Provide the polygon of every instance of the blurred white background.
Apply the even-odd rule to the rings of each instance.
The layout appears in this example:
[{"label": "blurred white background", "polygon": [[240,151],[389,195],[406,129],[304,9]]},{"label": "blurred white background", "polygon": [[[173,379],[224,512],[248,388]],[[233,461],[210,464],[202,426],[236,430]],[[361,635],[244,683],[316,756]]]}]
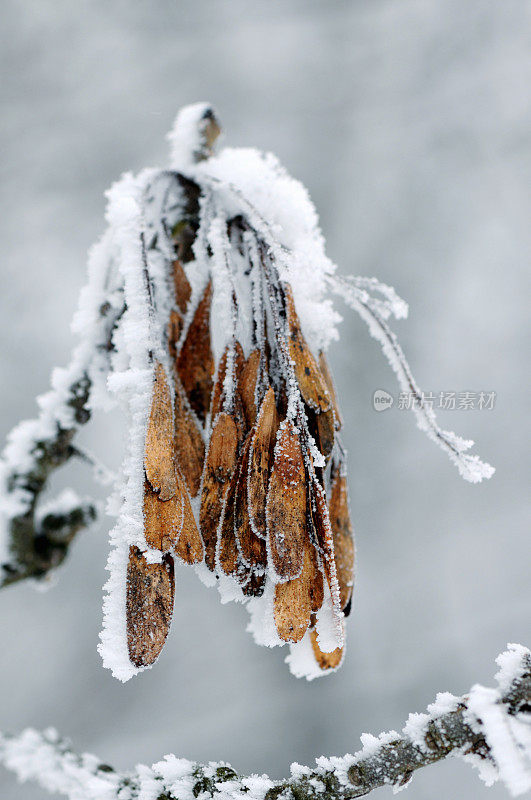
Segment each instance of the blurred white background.
[{"label": "blurred white background", "polygon": [[[104,190],[122,171],[166,163],[165,135],[179,106],[199,100],[213,101],[224,124],[226,143],[271,149],[308,188],[319,211],[329,253],[343,272],[381,277],[410,301],[410,319],[395,325],[418,380],[425,390],[497,391],[495,411],[445,411],[443,425],[477,441],[477,452],[498,468],[492,480],[477,487],[463,482],[444,454],[424,438],[407,411],[373,412],[371,397],[377,387],[398,393],[393,374],[359,318],[343,307],[342,339],[330,353],[342,402],[350,461],[351,508],[357,534],[358,576],[346,664],[337,675],[309,684],[290,677],[281,651],[257,648],[244,630],[248,615],[241,607],[220,605],[216,591],[204,589],[192,572],[180,569],[172,634],[157,667],[122,686],[103,670],[96,650],[110,519],[80,536],[55,588],[44,595],[23,584],[0,594],[0,730],[54,725],[80,749],[93,751],[122,769],[172,752],[194,759],[227,759],[238,769],[284,776],[291,762],[358,749],[360,733],[402,727],[409,711],[422,711],[438,691],[464,692],[474,681],[493,682],[494,658],[509,640],[529,644],[531,606],[528,538],[529,292],[531,132],[530,4],[524,0],[282,0],[179,1],[161,0],[4,0],[2,7],[2,149],[0,425],[1,439],[19,419],[35,415],[34,395],[46,391],[51,368],[66,363],[72,343],[68,327],[85,275],[85,251],[103,229]],[[503,788],[485,789],[467,764],[451,761],[419,772],[408,791],[409,800],[503,798]],[[119,465],[126,431],[119,416],[98,419],[83,438],[112,467]],[[2,769],[0,796],[12,800],[40,800],[48,795],[31,784],[20,786]],[[76,466],[57,476],[54,488],[67,485],[102,496],[84,467]]]}]

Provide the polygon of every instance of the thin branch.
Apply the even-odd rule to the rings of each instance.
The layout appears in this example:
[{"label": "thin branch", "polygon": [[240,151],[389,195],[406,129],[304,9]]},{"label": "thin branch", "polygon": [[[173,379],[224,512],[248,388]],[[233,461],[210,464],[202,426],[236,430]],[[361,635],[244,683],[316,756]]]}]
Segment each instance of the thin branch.
[{"label": "thin branch", "polygon": [[458,698],[446,693],[438,696],[426,714],[411,714],[401,735],[393,731],[377,738],[364,734],[362,738],[363,748],[358,753],[337,758],[318,758],[315,768],[292,765],[290,779],[272,782],[267,776],[240,776],[225,762],[200,764],[170,756],[149,767],[140,764],[133,772],[120,773],[94,756],[75,754],[68,743],[51,730],[42,733],[29,729],[17,736],[0,736],[0,761],[22,780],[35,780],[46,789],[76,800],[179,800],[185,797],[222,800],[247,798],[253,800],[349,800],[363,796],[384,785],[400,788],[407,784],[415,771],[452,755],[462,757],[480,770],[480,776],[489,785],[500,779],[513,796],[520,795],[531,788],[531,653],[521,645],[509,645],[509,650],[498,657],[497,689],[489,689],[476,685],[469,694]]},{"label": "thin branch", "polygon": [[[47,515],[38,525],[36,518],[36,509],[38,501],[52,473],[67,462],[76,454],[72,441],[79,427],[89,421],[90,413],[86,407],[89,396],[91,383],[88,374],[84,373],[70,385],[65,406],[72,410],[72,425],[65,426],[55,419],[55,428],[48,436],[36,434],[28,449],[28,467],[21,471],[15,466],[6,477],[7,497],[19,506],[19,510],[10,517],[8,523],[8,542],[9,558],[2,563],[1,585],[5,586],[29,577],[40,578],[63,561],[70,543],[76,532],[95,518],[96,512],[94,506],[85,504],[71,509],[65,514],[55,514],[51,525]],[[38,428],[38,420],[21,424],[14,430],[15,438],[26,432],[31,435],[31,428]]]},{"label": "thin branch", "polygon": [[96,342],[83,342],[75,351],[70,364],[66,369],[55,370],[52,376],[52,390],[38,399],[41,410],[38,418],[19,423],[8,436],[7,445],[0,461],[0,543],[1,547],[0,588],[27,578],[41,579],[62,563],[77,532],[86,527],[96,518],[96,506],[88,502],[69,503],[67,507],[60,503],[55,508],[49,504],[47,515],[39,514],[38,504],[52,474],[71,459],[80,455],[80,451],[73,445],[74,438],[80,428],[90,420],[91,414],[88,405],[92,386],[91,365],[96,354],[108,353],[112,348],[112,331],[122,311],[106,303],[98,309],[98,336]]},{"label": "thin branch", "polygon": [[[463,439],[452,432],[442,430],[437,423],[434,411],[424,397],[414,378],[410,367],[396,336],[385,320],[391,313],[398,319],[404,317],[407,307],[399,297],[388,295],[385,302],[371,297],[363,286],[371,286],[371,279],[346,279],[333,276],[329,278],[328,282],[333,291],[344,299],[346,303],[356,310],[368,326],[370,334],[380,343],[381,347],[398,379],[401,389],[413,395],[412,411],[416,414],[418,427],[433,441],[446,451],[450,459],[457,467],[462,477],[473,483],[477,483],[492,476],[495,470],[490,464],[481,461],[479,456],[466,453],[473,445],[473,441]],[[386,292],[391,288],[376,282],[371,288]]]}]

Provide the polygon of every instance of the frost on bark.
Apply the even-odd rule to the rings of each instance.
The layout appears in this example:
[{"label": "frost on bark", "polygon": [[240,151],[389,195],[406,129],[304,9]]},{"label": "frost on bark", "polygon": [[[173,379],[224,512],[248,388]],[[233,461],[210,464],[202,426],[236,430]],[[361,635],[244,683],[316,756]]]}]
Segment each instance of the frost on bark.
[{"label": "frost on bark", "polygon": [[38,418],[20,423],[11,431],[0,464],[0,586],[6,586],[27,578],[42,580],[65,559],[70,544],[78,531],[90,525],[96,518],[96,507],[92,502],[79,498],[72,490],[66,490],[53,500],[42,501],[41,497],[52,473],[75,457],[93,464],[91,456],[76,447],[74,441],[77,431],[91,419],[89,400],[92,386],[89,365],[97,360],[99,355],[110,347],[110,339],[116,316],[109,305],[103,303],[94,318],[94,341],[82,343],[75,351],[70,365],[65,369],[56,369],[52,376],[52,389],[38,399],[41,410]]},{"label": "frost on bark", "polygon": [[407,306],[392,289],[373,278],[340,278],[325,252],[316,212],[303,186],[292,179],[274,157],[248,148],[213,151],[220,127],[210,106],[201,103],[181,110],[171,135],[171,167],[126,175],[108,191],[107,231],[90,253],[88,281],[73,326],[81,341],[68,368],[54,372],[51,392],[40,398],[40,417],[13,430],[0,466],[0,556],[2,585],[27,577],[42,578],[62,561],[74,536],[96,516],[94,506],[67,493],[54,505],[42,508],[38,502],[51,472],[79,453],[73,437],[94,411],[121,404],[128,417],[128,447],[112,502],[117,521],[112,530],[100,649],[104,664],[122,681],[155,664],[169,634],[176,588],[174,576],[177,562],[192,565],[203,582],[217,587],[223,599],[245,603],[251,618],[250,629],[258,645],[289,647],[288,663],[293,674],[311,679],[335,671],[343,661],[346,621],[352,607],[355,555],[340,407],[325,352],[338,335],[339,316],[330,297],[337,294],[358,311],[380,343],[403,388],[413,392],[418,425],[447,452],[465,479],[475,482],[490,477],[494,469],[467,452],[472,443],[441,430],[418,388],[388,320],[407,316]]},{"label": "frost on bark", "polygon": [[0,735],[0,761],[22,780],[35,780],[46,789],[74,800],[182,800],[188,798],[232,800],[349,800],[369,794],[372,790],[386,785],[397,790],[406,786],[417,770],[450,756],[456,756],[478,769],[480,777],[489,786],[499,780],[513,796],[521,796],[531,789],[531,655],[528,649],[518,645],[509,645],[509,649],[498,657],[497,687],[489,689],[476,684],[467,695],[455,697],[447,693],[439,694],[426,713],[410,715],[401,733],[393,731],[376,736],[362,735],[362,749],[350,756],[317,758],[315,767],[292,764],[290,778],[275,782],[263,775],[242,776],[225,762],[201,764],[168,755],[150,767],[139,764],[133,772],[120,773],[94,755],[79,755],[52,730],[42,733],[29,729],[16,736]]}]

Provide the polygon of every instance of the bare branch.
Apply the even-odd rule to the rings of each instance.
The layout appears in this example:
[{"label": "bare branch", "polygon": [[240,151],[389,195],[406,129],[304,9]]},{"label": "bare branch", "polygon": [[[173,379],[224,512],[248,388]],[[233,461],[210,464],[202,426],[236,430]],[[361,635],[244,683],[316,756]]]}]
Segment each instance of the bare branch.
[{"label": "bare branch", "polygon": [[240,776],[225,762],[200,764],[169,756],[150,767],[140,765],[131,773],[120,773],[90,754],[78,755],[53,731],[39,732],[29,729],[17,736],[0,736],[0,761],[22,780],[36,780],[46,789],[76,800],[180,800],[184,797],[223,800],[246,797],[250,800],[349,800],[369,794],[372,790],[385,785],[400,788],[409,782],[414,771],[452,755],[462,757],[480,770],[480,775],[488,785],[500,779],[513,796],[521,795],[531,787],[531,737],[529,720],[531,705],[531,655],[528,649],[518,645],[510,645],[509,650],[498,657],[497,690],[474,685],[469,694],[458,698],[447,694],[439,695],[426,714],[411,714],[401,735],[393,731],[375,738],[366,734],[362,736],[363,748],[358,753],[338,758],[318,758],[315,768],[292,765],[290,779],[274,782],[265,776]]}]

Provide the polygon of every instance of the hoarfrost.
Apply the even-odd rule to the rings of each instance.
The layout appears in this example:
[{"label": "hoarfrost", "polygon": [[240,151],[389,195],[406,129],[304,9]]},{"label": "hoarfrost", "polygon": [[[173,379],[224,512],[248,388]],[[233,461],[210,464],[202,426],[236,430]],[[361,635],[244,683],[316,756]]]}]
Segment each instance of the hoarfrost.
[{"label": "hoarfrost", "polygon": [[[433,412],[425,404],[388,319],[407,317],[407,305],[392,288],[372,278],[340,278],[326,253],[315,209],[303,185],[289,176],[276,157],[250,148],[227,148],[212,156],[207,131],[216,122],[211,107],[202,102],[181,110],[170,136],[172,170],[147,169],[135,176],[127,172],[107,193],[107,230],[90,253],[88,278],[72,328],[81,341],[68,368],[53,371],[51,391],[39,398],[39,419],[23,422],[11,433],[0,464],[0,557],[8,563],[11,520],[31,507],[32,497],[22,481],[13,480],[34,466],[39,440],[53,437],[58,427],[76,427],[71,401],[72,385],[86,377],[91,383],[90,409],[122,405],[129,418],[129,441],[119,480],[107,509],[118,518],[110,534],[109,578],[105,586],[104,623],[99,649],[104,663],[122,681],[139,671],[128,659],[126,636],[126,570],[129,546],[138,546],[149,561],[160,560],[160,554],[147,548],[143,533],[143,458],[155,359],[170,369],[165,327],[171,303],[167,277],[172,254],[172,192],[180,179],[196,182],[199,188],[199,225],[193,246],[193,264],[186,272],[193,294],[183,322],[181,342],[191,322],[193,311],[210,277],[213,283],[212,345],[217,360],[230,342],[224,388],[227,397],[233,392],[235,373],[234,341],[238,338],[247,354],[252,347],[251,320],[262,317],[264,293],[271,290],[271,277],[290,284],[304,337],[313,351],[325,350],[338,336],[339,317],[329,293],[338,294],[361,315],[382,347],[403,389],[415,394],[414,410],[419,427],[445,450],[464,478],[475,483],[491,476],[495,469],[467,452],[473,443],[438,428]],[[231,578],[217,581],[223,601],[245,599],[250,615],[249,629],[258,643],[270,646],[281,645],[273,620],[274,587],[279,577],[270,572],[262,598],[242,598]],[[323,606],[317,614],[317,638],[322,652],[330,652],[344,644],[337,580],[332,566]],[[304,408],[286,345],[277,354],[286,375],[287,417],[296,427]],[[293,674],[315,678],[310,640],[307,636],[291,648],[287,661]],[[286,323],[270,305],[263,330],[253,332],[257,343],[264,346],[266,321],[272,337],[286,341]],[[307,471],[324,468],[327,462],[309,433]],[[247,219],[239,243],[230,239],[227,222],[239,217]],[[200,564],[196,571],[206,583],[213,584],[212,575]],[[247,278],[261,274],[261,285]],[[235,318],[235,302],[243,312]],[[192,501],[196,517],[199,503]],[[207,418],[205,436],[211,422]]]},{"label": "hoarfrost", "polygon": [[[353,795],[353,786],[350,771],[358,766],[364,783],[359,788],[365,795],[376,787],[391,783],[394,792],[399,791],[410,782],[414,770],[450,754],[461,758],[479,769],[480,777],[490,786],[499,779],[513,796],[521,796],[531,788],[531,738],[528,712],[519,708],[514,696],[528,697],[528,688],[520,682],[531,677],[531,655],[528,649],[518,645],[508,645],[508,651],[497,658],[502,672],[497,674],[498,688],[473,687],[469,694],[459,698],[447,693],[440,693],[424,714],[411,714],[401,734],[393,730],[376,735],[362,733],[360,751],[342,756],[319,756],[314,767],[292,763],[287,781],[272,781],[265,775],[238,776],[225,762],[196,763],[169,754],[149,767],[140,763],[132,772],[118,773],[91,754],[76,755],[66,740],[61,740],[52,728],[41,733],[29,728],[16,736],[0,735],[0,761],[23,781],[33,779],[50,792],[58,792],[73,800],[152,800],[165,796],[185,800],[216,798],[220,800],[263,800],[270,790],[278,790],[280,796],[300,795],[316,798],[325,793],[330,799]],[[443,735],[444,717],[455,712],[461,715],[453,739],[450,727],[448,737]],[[441,752],[428,747],[425,739],[431,726],[441,732]],[[481,748],[481,755],[471,753],[474,740],[470,727],[486,742],[487,750]],[[462,745],[463,735],[470,737]]]}]

